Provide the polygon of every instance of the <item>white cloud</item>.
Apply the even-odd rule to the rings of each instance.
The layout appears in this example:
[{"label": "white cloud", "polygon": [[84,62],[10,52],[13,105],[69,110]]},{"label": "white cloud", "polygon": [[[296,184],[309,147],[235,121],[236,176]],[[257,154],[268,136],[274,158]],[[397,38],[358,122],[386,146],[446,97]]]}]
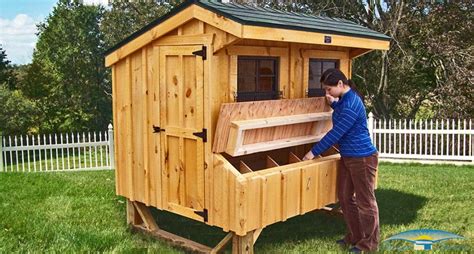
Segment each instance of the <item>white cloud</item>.
[{"label": "white cloud", "polygon": [[8,60],[15,64],[23,64],[31,62],[33,50],[37,40],[36,31],[37,33],[36,22],[32,18],[25,14],[19,14],[13,19],[4,19],[0,18],[0,43],[7,54]]},{"label": "white cloud", "polygon": [[100,5],[107,6],[109,1],[110,0],[83,0],[83,4],[88,5]]}]

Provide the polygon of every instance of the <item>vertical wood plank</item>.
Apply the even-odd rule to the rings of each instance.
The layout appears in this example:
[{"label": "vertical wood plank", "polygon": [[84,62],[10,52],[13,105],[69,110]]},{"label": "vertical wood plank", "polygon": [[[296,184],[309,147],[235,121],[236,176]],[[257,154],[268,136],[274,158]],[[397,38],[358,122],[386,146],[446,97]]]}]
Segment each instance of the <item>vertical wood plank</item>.
[{"label": "vertical wood plank", "polygon": [[149,90],[151,86],[151,81],[148,76],[148,71],[149,67],[148,56],[149,47],[143,47],[141,54],[141,76],[142,84],[140,93],[142,98],[142,102],[140,106],[141,114],[142,128],[142,132],[140,133],[140,137],[143,141],[142,142],[142,152],[141,156],[143,171],[143,178],[144,192],[143,203],[149,206],[154,203],[151,199],[151,189],[150,184],[153,180],[150,175],[149,150],[149,140],[148,133],[152,132],[152,128],[149,128],[149,113],[148,109],[149,99]]},{"label": "vertical wood plank", "polygon": [[132,129],[131,134],[132,164],[132,168],[131,166],[133,181],[132,186],[132,191],[134,194],[134,201],[145,203],[144,193],[145,194],[144,188],[145,182],[143,154],[144,154],[143,148],[144,144],[143,135],[144,126],[143,112],[144,108],[143,91],[144,82],[143,77],[143,69],[142,60],[143,51],[139,51],[131,55],[131,106],[131,115]]},{"label": "vertical wood plank", "polygon": [[301,194],[302,198],[301,203],[301,214],[311,211],[320,203],[318,194],[317,189],[319,182],[319,163],[314,165],[310,165],[306,166],[301,169],[302,175],[301,180]]},{"label": "vertical wood plank", "polygon": [[282,199],[281,184],[282,184],[280,172],[276,172],[269,174],[265,175],[266,181],[266,194],[265,192],[266,199],[264,205],[265,217],[263,217],[264,223],[267,225],[281,220]]},{"label": "vertical wood plank", "polygon": [[[184,126],[184,80],[185,76],[184,63],[184,55],[178,55],[177,77],[177,104],[171,105],[167,105],[169,106],[178,108],[178,126]],[[173,151],[178,151],[178,156],[179,170],[177,186],[178,186],[178,204],[183,205],[186,203],[185,196],[186,196],[185,189],[186,180],[185,175],[185,171],[186,169],[184,164],[185,160],[184,139],[183,137],[179,137],[178,149]]]},{"label": "vertical wood plank", "polygon": [[230,64],[229,77],[229,83],[228,81],[229,87],[229,96],[228,101],[230,102],[234,102],[236,101],[237,91],[237,85],[238,67],[237,69],[238,63],[238,56],[236,55],[232,55],[231,57],[230,55],[230,59],[229,66]]},{"label": "vertical wood plank", "polygon": [[[121,194],[120,187],[121,182],[120,179],[120,174],[121,169],[119,165],[120,159],[118,150],[119,148],[117,139],[118,135],[118,115],[119,107],[118,109],[117,82],[118,82],[117,77],[117,64],[111,66],[112,89],[112,109],[113,119],[112,119],[114,131],[114,136],[115,140],[114,145],[114,153],[116,160],[114,173],[115,175],[115,188],[116,194]],[[69,156],[69,148],[68,150],[68,158]],[[67,138],[69,136],[66,136],[66,140]],[[69,164],[69,159],[68,162]]]},{"label": "vertical wood plank", "polygon": [[303,63],[303,89],[302,87],[303,93],[303,97],[310,97],[308,96],[309,92],[309,59],[305,59]]},{"label": "vertical wood plank", "polygon": [[247,202],[246,204],[248,208],[247,227],[251,229],[254,228],[260,228],[262,223],[262,216],[261,218],[262,213],[261,208],[262,210],[262,204],[261,181],[260,177],[256,176],[249,179],[247,183],[247,187],[249,195],[247,197]]},{"label": "vertical wood plank", "polygon": [[[208,61],[203,61],[203,80],[202,84],[203,98],[203,127],[208,130],[209,140],[208,144],[203,144],[204,154],[204,173],[203,177],[204,199],[204,205],[209,211],[213,211],[212,202],[211,203],[213,193],[212,189],[214,185],[213,182],[214,178],[213,171],[209,168],[213,167],[211,145],[213,142],[214,134],[214,130],[212,127],[212,114],[213,106],[212,108],[213,100],[220,95],[214,87],[218,84],[213,82],[216,75],[212,70],[213,62],[216,57],[212,56]],[[211,53],[214,52],[214,45],[207,45]],[[209,216],[208,224],[213,225],[211,216]],[[206,24],[202,23],[203,34],[206,28]]]},{"label": "vertical wood plank", "polygon": [[268,209],[269,209],[266,204],[267,204],[268,197],[267,194],[267,178],[263,176],[259,176],[258,178],[260,183],[260,195],[261,193],[260,202],[261,209],[260,207],[260,221],[261,223],[260,228],[262,228],[266,226],[266,218],[268,214]]},{"label": "vertical wood plank", "polygon": [[226,171],[226,184],[228,189],[227,196],[228,200],[227,207],[228,216],[227,214],[228,227],[231,229],[235,229],[238,228],[237,224],[238,224],[237,220],[237,216],[236,209],[235,210],[237,200],[236,189],[236,183],[237,179],[227,170]]},{"label": "vertical wood plank", "polygon": [[282,173],[284,183],[283,188],[283,196],[284,208],[282,212],[284,219],[295,216],[300,214],[301,198],[301,168],[296,168],[291,170],[287,170]]},{"label": "vertical wood plank", "polygon": [[337,166],[335,161],[326,161],[320,163],[319,174],[318,195],[318,208],[323,207],[329,204],[335,203],[337,199],[336,186],[334,183],[336,183],[337,175]]},{"label": "vertical wood plank", "polygon": [[236,219],[237,227],[240,232],[246,232],[248,227],[248,219],[251,215],[252,216],[249,212],[249,206],[247,202],[250,193],[248,191],[248,181],[245,177],[240,179],[236,179],[236,192],[237,196],[236,203]]},{"label": "vertical wood plank", "polygon": [[124,141],[126,145],[124,145],[125,149],[126,165],[125,169],[126,173],[124,176],[127,183],[127,191],[126,196],[132,201],[136,200],[135,199],[133,184],[133,148],[132,144],[133,138],[132,132],[133,133],[134,126],[132,122],[132,114],[133,106],[131,98],[132,98],[132,71],[131,56],[126,58],[125,67],[126,65],[125,76],[125,82],[126,92],[122,95],[124,95],[124,104],[125,122],[124,135],[125,133]]},{"label": "vertical wood plank", "polygon": [[[159,88],[160,118],[160,126],[165,126],[169,124],[171,120],[167,117],[168,115],[168,110],[170,110],[167,106],[168,102],[174,95],[170,89],[174,89],[175,84],[171,82],[169,87],[168,84],[168,69],[163,66],[168,66],[168,58],[162,52],[161,48],[157,47],[159,58],[159,66],[162,68],[159,72]],[[163,208],[167,208],[169,199],[168,195],[170,186],[170,176],[169,172],[170,168],[169,155],[169,150],[168,139],[166,133],[160,131],[161,145],[163,150],[161,158],[161,174],[162,178],[161,182],[162,186],[161,190],[162,206]],[[170,68],[174,66],[170,64]]]},{"label": "vertical wood plank", "polygon": [[[147,53],[147,64],[147,75],[148,87],[147,91],[148,115],[148,123],[147,128],[151,130],[153,126],[161,126],[160,115],[160,95],[159,72],[160,70],[159,47],[150,46]],[[163,170],[161,160],[162,153],[161,138],[160,139],[161,134],[148,131],[148,165],[147,165],[149,172],[149,187],[150,203],[154,204],[157,208],[162,208],[163,206],[161,198],[162,180],[162,174],[161,170]]]}]

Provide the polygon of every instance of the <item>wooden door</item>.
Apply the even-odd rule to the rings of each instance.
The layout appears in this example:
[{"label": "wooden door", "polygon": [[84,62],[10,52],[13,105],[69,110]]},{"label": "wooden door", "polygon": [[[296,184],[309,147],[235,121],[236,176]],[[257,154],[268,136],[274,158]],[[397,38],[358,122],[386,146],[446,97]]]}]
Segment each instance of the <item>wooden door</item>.
[{"label": "wooden door", "polygon": [[[201,45],[194,46],[164,46],[159,49],[160,88],[161,114],[161,124],[160,128],[161,140],[164,150],[162,162],[163,175],[162,179],[163,191],[163,201],[164,209],[201,221],[207,221],[207,212],[204,208],[204,144],[207,134],[203,124],[203,66],[205,58],[205,48]],[[204,57],[196,55],[200,52],[204,52]]]}]

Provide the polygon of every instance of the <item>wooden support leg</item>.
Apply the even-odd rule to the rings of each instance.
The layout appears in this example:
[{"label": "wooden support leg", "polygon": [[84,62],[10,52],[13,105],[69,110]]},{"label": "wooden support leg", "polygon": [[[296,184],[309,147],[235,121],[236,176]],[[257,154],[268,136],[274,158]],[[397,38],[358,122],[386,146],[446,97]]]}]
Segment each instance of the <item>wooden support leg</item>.
[{"label": "wooden support leg", "polygon": [[163,230],[159,228],[154,219],[149,209],[143,204],[139,202],[127,200],[127,222],[135,231],[139,231],[150,235],[158,239],[166,241],[172,245],[178,247],[182,248],[194,253],[210,253],[212,249],[207,246],[201,244],[182,237]]},{"label": "wooden support leg", "polygon": [[254,230],[253,233],[253,244],[255,244],[255,243],[263,230],[263,228],[259,228],[261,229]]},{"label": "wooden support leg", "polygon": [[262,231],[262,229],[258,229],[253,231],[248,232],[245,236],[239,236],[234,234],[233,238],[233,242],[232,253],[235,254],[253,254],[254,252],[254,244]]},{"label": "wooden support leg", "polygon": [[216,254],[222,251],[232,238],[233,238],[234,234],[235,233],[230,232],[212,249],[210,253],[212,254]]},{"label": "wooden support leg", "polygon": [[259,229],[249,232],[244,236],[239,236],[232,232],[228,233],[213,249],[209,247],[193,241],[160,229],[147,206],[139,202],[127,200],[127,222],[134,230],[149,234],[158,239],[166,241],[172,245],[178,247],[183,248],[194,253],[210,253],[212,254],[222,252],[231,239],[233,244],[232,253],[237,254],[242,254],[246,253],[250,254],[254,254],[253,246],[263,229]]},{"label": "wooden support leg", "polygon": [[147,229],[151,231],[155,231],[159,229],[158,225],[156,224],[155,220],[152,215],[149,209],[142,203],[138,202],[134,202],[133,204],[134,204],[136,211],[138,211],[139,214],[144,225]]},{"label": "wooden support leg", "polygon": [[127,199],[127,224],[131,226],[143,225],[143,221],[135,206],[134,207],[134,202]]}]

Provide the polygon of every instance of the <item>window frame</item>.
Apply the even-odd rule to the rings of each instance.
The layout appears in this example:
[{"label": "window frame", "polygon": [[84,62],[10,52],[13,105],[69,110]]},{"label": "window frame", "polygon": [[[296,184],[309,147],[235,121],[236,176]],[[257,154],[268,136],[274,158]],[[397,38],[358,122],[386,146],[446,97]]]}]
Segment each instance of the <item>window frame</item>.
[{"label": "window frame", "polygon": [[325,96],[325,91],[321,83],[321,88],[310,88],[310,78],[311,62],[321,62],[321,74],[322,76],[324,62],[331,62],[335,63],[335,67],[336,69],[340,69],[341,63],[341,59],[333,58],[334,59],[324,58],[310,58],[312,57],[308,58],[308,65],[307,80],[308,84],[307,89],[307,96],[310,97],[321,97]]},{"label": "window frame", "polygon": [[[257,56],[237,55],[237,77],[236,100],[237,102],[252,101],[269,100],[273,100],[280,99],[279,80],[280,82],[280,57],[276,56]],[[256,61],[255,74],[256,79],[254,92],[239,92],[239,72],[238,68],[240,60],[252,60]],[[265,60],[274,60],[274,74],[270,75],[260,74],[259,71],[260,61]],[[272,85],[272,92],[258,92],[259,87],[260,77],[271,77],[275,79]]]}]

